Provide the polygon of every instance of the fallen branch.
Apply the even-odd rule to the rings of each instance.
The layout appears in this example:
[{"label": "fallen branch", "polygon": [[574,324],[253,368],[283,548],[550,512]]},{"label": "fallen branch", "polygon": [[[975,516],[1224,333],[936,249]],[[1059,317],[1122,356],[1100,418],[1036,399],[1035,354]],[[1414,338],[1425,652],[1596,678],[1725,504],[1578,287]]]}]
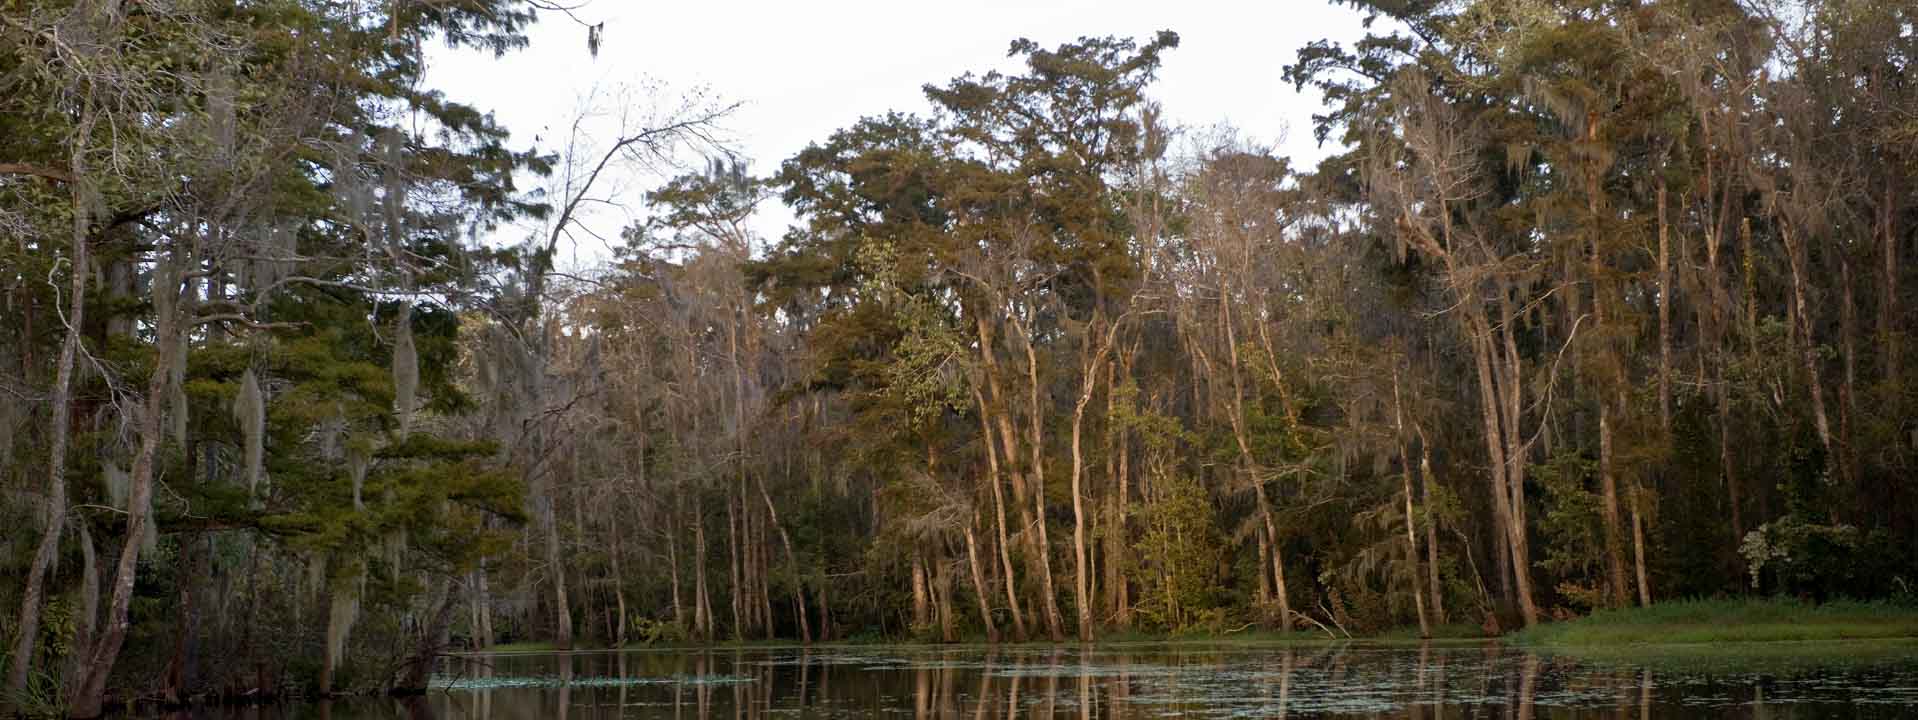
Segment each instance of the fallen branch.
[{"label": "fallen branch", "polygon": [[1327,634],[1329,638],[1336,640],[1338,636],[1332,630],[1308,615],[1294,610],[1292,614],[1316,626]]}]

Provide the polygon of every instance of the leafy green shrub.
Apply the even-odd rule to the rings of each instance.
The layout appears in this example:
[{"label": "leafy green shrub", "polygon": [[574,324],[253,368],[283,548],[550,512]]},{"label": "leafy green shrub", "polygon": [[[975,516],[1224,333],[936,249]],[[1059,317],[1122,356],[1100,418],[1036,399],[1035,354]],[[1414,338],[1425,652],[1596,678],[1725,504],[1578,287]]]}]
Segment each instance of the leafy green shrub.
[{"label": "leafy green shrub", "polygon": [[1760,526],[1746,535],[1739,550],[1747,563],[1753,589],[1769,589],[1779,593],[1823,599],[1836,596],[1877,597],[1887,595],[1903,579],[1890,571],[1897,566],[1900,550],[1884,532],[1867,533],[1849,524],[1822,524],[1810,522],[1800,516],[1790,515]]},{"label": "leafy green shrub", "polygon": [[1158,472],[1155,481],[1160,495],[1139,510],[1139,519],[1144,531],[1134,546],[1144,569],[1137,609],[1151,625],[1176,633],[1205,624],[1218,606],[1217,577],[1220,550],[1224,545],[1217,536],[1214,509],[1205,489],[1193,478],[1170,472]]},{"label": "leafy green shrub", "polygon": [[646,645],[652,645],[660,643],[681,643],[687,641],[690,635],[682,625],[668,620],[657,620],[641,615],[636,615],[630,620],[629,635],[637,638]]}]

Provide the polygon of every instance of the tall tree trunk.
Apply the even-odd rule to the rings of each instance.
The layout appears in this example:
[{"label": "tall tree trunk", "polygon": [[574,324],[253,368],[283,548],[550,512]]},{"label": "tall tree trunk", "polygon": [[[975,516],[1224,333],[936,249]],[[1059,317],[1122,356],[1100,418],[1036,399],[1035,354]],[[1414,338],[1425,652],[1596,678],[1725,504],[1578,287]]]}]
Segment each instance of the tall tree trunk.
[{"label": "tall tree trunk", "polygon": [[[572,484],[575,489],[570,495],[573,509],[573,543],[576,548],[587,543],[588,526],[585,519],[583,498],[585,486],[580,480],[580,445],[572,442]],[[576,582],[568,587],[577,589],[581,611],[580,615],[586,631],[590,631],[594,614],[593,603],[597,594],[592,588],[591,568],[585,563],[579,563],[576,572]],[[569,624],[572,618],[569,610]]]},{"label": "tall tree trunk", "polygon": [[1750,217],[1741,219],[1739,232],[1742,258],[1743,299],[1744,319],[1747,349],[1756,354],[1759,337],[1757,330],[1757,261],[1753,240]]},{"label": "tall tree trunk", "polygon": [[[99,571],[97,553],[88,523],[79,521],[75,527],[78,542],[82,556],[82,564],[80,574],[80,607],[73,638],[72,647],[84,650],[90,647],[96,632],[99,615]],[[69,686],[78,684],[82,673],[84,659],[79,652],[68,657],[67,667],[63,669],[62,680]]]},{"label": "tall tree trunk", "polygon": [[[1086,541],[1083,477],[1082,429],[1086,410],[1097,387],[1098,369],[1103,365],[1118,329],[1116,321],[1111,328],[1101,328],[1099,313],[1095,313],[1087,338],[1086,358],[1081,363],[1081,389],[1074,407],[1071,431],[1071,455],[1072,463],[1071,486],[1073,497],[1075,569],[1075,602],[1079,637],[1082,642],[1091,642],[1093,638],[1091,593]],[[1089,344],[1096,344],[1096,350]]]},{"label": "tall tree trunk", "polygon": [[678,540],[680,532],[677,519],[678,512],[668,512],[667,541],[671,603],[671,608],[675,625],[685,628],[685,616],[681,593],[680,562],[678,548]]},{"label": "tall tree trunk", "polygon": [[1428,517],[1425,523],[1428,577],[1433,616],[1439,624],[1447,623],[1439,558],[1438,539],[1438,516],[1431,511],[1435,500],[1431,459],[1431,446],[1421,423],[1414,418],[1413,425],[1420,442],[1420,462],[1421,494],[1425,498]]},{"label": "tall tree trunk", "polygon": [[1430,638],[1431,628],[1420,586],[1420,576],[1418,564],[1417,515],[1415,511],[1412,479],[1412,459],[1407,448],[1398,370],[1394,366],[1393,375],[1394,425],[1395,437],[1400,457],[1407,543],[1406,551],[1408,590],[1414,599],[1421,638]]},{"label": "tall tree trunk", "polygon": [[[1116,568],[1115,601],[1114,606],[1118,624],[1128,628],[1132,626],[1132,611],[1130,603],[1129,572],[1131,544],[1129,507],[1131,490],[1130,453],[1130,429],[1121,428],[1116,435],[1117,477],[1116,517],[1113,526],[1115,551],[1113,564]],[[1122,358],[1126,376],[1132,377],[1132,365],[1129,358],[1136,354],[1139,340]]]},{"label": "tall tree trunk", "polygon": [[940,629],[942,642],[950,643],[957,642],[958,638],[951,596],[952,575],[946,563],[941,560],[929,566],[929,570],[938,622]]},{"label": "tall tree trunk", "polygon": [[548,496],[543,507],[543,532],[545,543],[546,561],[552,573],[556,636],[555,647],[564,650],[572,649],[573,631],[565,568],[562,558],[561,542],[554,505],[559,501],[557,488],[552,487],[549,479]]},{"label": "tall tree trunk", "polygon": [[198,590],[204,585],[207,563],[206,538],[196,531],[179,542],[179,555],[176,560],[179,576],[183,580],[176,589],[176,608],[173,632],[174,639],[171,657],[166,667],[166,697],[170,703],[179,703],[185,697],[193,678],[201,610]]},{"label": "tall tree trunk", "polygon": [[1026,638],[1026,614],[1018,609],[1018,576],[1013,567],[1013,544],[1005,531],[1005,488],[999,487],[999,450],[992,439],[992,422],[985,418],[992,414],[992,407],[986,406],[986,396],[982,396],[977,388],[972,388],[972,401],[978,404],[978,423],[986,441],[986,482],[992,486],[992,506],[999,535],[999,563],[1005,575],[1005,604],[1013,616],[1013,639],[1023,644]]},{"label": "tall tree trunk", "polygon": [[1037,371],[1038,364],[1031,334],[1022,327],[1021,331],[1027,363],[1030,414],[1030,461],[1033,480],[1034,509],[1038,534],[1037,547],[1041,575],[1040,580],[1043,604],[1049,637],[1054,643],[1064,640],[1063,620],[1056,603],[1057,594],[1050,562],[1050,546],[1047,530],[1045,506],[1045,483],[1043,453],[1043,435],[1044,415],[1040,400],[1040,386]]},{"label": "tall tree trunk", "polygon": [[1599,400],[1600,467],[1608,581],[1608,604],[1613,607],[1621,607],[1627,604],[1628,585],[1625,573],[1622,520],[1619,508],[1617,485],[1613,459],[1613,440],[1610,422],[1610,402],[1602,396]]},{"label": "tall tree trunk", "polygon": [[[1245,427],[1244,390],[1237,348],[1235,327],[1230,312],[1230,284],[1221,288],[1219,323],[1227,342],[1226,351],[1232,387],[1231,392],[1230,423],[1238,452],[1239,468],[1245,480],[1255,491],[1257,512],[1264,532],[1260,537],[1260,573],[1266,572],[1265,566],[1269,564],[1273,580],[1273,591],[1278,607],[1280,630],[1289,630],[1292,625],[1292,613],[1283,575],[1283,560],[1278,533],[1259,468],[1251,452]],[[1262,577],[1260,585],[1265,585]]]},{"label": "tall tree trunk", "polygon": [[[172,293],[171,302],[162,302],[155,321],[156,359],[148,380],[139,427],[140,443],[129,480],[126,529],[114,576],[108,610],[100,635],[89,652],[80,683],[70,691],[69,712],[74,718],[97,718],[103,711],[106,685],[128,631],[128,617],[134,586],[139,550],[151,518],[152,487],[158,451],[162,439],[166,384],[173,363],[178,359],[177,345],[185,341],[185,320],[177,282],[155,283],[154,294]],[[159,261],[164,267],[156,269],[162,278],[175,278],[180,258],[164,257]]]},{"label": "tall tree trunk", "polygon": [[1814,426],[1823,449],[1826,453],[1827,466],[1834,464],[1832,435],[1826,409],[1809,305],[1806,299],[1805,286],[1808,281],[1805,277],[1805,249],[1788,222],[1781,225],[1781,234],[1786,244],[1792,283],[1792,300],[1798,339],[1798,354],[1807,377],[1807,388],[1812,405]]},{"label": "tall tree trunk", "polygon": [[[1026,561],[1040,597],[1032,611],[1041,615],[1046,624],[1049,637],[1056,642],[1063,639],[1063,627],[1057,612],[1044,512],[1044,484],[1043,465],[1038,461],[1042,452],[1039,446],[1043,416],[1039,414],[1036,368],[1036,361],[1027,336],[1028,377],[1034,383],[1029,398],[1034,417],[1028,438],[1033,444],[1031,451],[1032,467],[1020,470],[1017,435],[1010,416],[1010,390],[1000,393],[1000,373],[993,346],[991,329],[983,317],[976,317],[975,324],[980,342],[979,346],[987,381],[985,385],[993,403],[1004,457],[1024,530],[1022,534],[1028,551]],[[1028,471],[1032,481],[1028,484]]]},{"label": "tall tree trunk", "polygon": [[1515,599],[1511,588],[1512,570],[1508,507],[1505,476],[1508,467],[1504,457],[1499,404],[1496,399],[1499,391],[1495,386],[1491,369],[1490,331],[1479,314],[1470,314],[1472,324],[1468,327],[1472,337],[1473,353],[1479,388],[1482,431],[1488,455],[1488,478],[1491,485],[1490,497],[1497,536],[1494,549],[1498,557],[1502,596],[1509,600]]},{"label": "tall tree trunk", "polygon": [[620,530],[618,518],[620,504],[615,493],[612,509],[608,512],[610,553],[611,559],[611,579],[613,586],[617,616],[614,629],[614,641],[616,647],[624,647],[627,639],[628,611],[624,586],[623,561],[623,550],[624,538]]},{"label": "tall tree trunk", "polygon": [[827,587],[830,581],[822,577],[820,582],[815,585],[815,601],[819,614],[819,637],[821,641],[831,641],[835,639],[835,631],[831,620],[830,611],[827,595]]},{"label": "tall tree trunk", "polygon": [[[1611,389],[1619,387],[1626,381],[1621,363],[1615,363],[1610,341],[1605,334],[1607,323],[1608,278],[1598,237],[1589,242],[1589,281],[1592,287],[1592,312],[1600,362],[1594,373],[1601,386],[1596,393],[1599,418],[1599,441],[1601,493],[1607,575],[1609,581],[1608,606],[1621,607],[1627,605],[1628,587],[1623,547],[1623,526],[1620,512],[1613,449]],[[1589,220],[1595,229],[1601,222],[1598,200],[1601,194],[1597,173],[1588,173],[1587,197]],[[1661,357],[1661,394],[1667,367]],[[1595,123],[1588,128],[1588,141],[1595,139],[1596,127]],[[1512,373],[1508,384],[1516,386],[1522,376]],[[1514,458],[1514,466],[1521,466],[1525,458]],[[1663,197],[1661,193],[1659,215],[1663,218]],[[1661,249],[1664,228],[1661,222]],[[1517,414],[1509,418],[1515,425]],[[1511,330],[1507,327],[1506,334],[1509,339]],[[1661,265],[1660,274],[1662,284],[1663,270]]]},{"label": "tall tree trunk", "polygon": [[[762,631],[767,640],[775,639],[777,631],[771,588],[771,544],[769,534],[769,518],[760,517],[755,520],[757,538],[755,556],[758,561],[756,591],[760,601]],[[789,566],[792,566],[795,579],[795,596],[803,602],[803,588],[797,584],[797,563],[789,556]],[[810,632],[802,632],[802,639],[810,643]],[[797,608],[804,618],[803,608]],[[763,486],[763,477],[757,481]]]},{"label": "tall tree trunk", "polygon": [[1882,255],[1882,276],[1877,324],[1881,347],[1883,379],[1888,387],[1899,387],[1901,374],[1901,329],[1896,325],[1901,316],[1897,312],[1899,241],[1897,233],[1893,183],[1887,182],[1883,192],[1884,200],[1880,210],[1880,248]]},{"label": "tall tree trunk", "polygon": [[694,531],[695,609],[695,633],[703,640],[709,642],[714,638],[714,621],[707,578],[707,552],[708,544],[704,533],[703,512],[696,497],[693,506]]},{"label": "tall tree trunk", "polygon": [[67,513],[66,463],[71,422],[73,374],[84,332],[85,299],[88,274],[88,245],[92,211],[85,146],[94,121],[90,89],[70,159],[72,217],[69,298],[65,332],[56,368],[55,380],[47,401],[51,414],[49,427],[47,488],[42,510],[41,534],[25,581],[6,683],[7,696],[18,696],[25,691],[35,652],[47,574],[58,551]]},{"label": "tall tree trunk", "polygon": [[1840,317],[1842,376],[1839,391],[1839,424],[1837,449],[1841,472],[1847,483],[1846,492],[1854,494],[1849,503],[1855,509],[1861,522],[1870,515],[1870,503],[1858,482],[1856,457],[1853,432],[1855,412],[1855,394],[1857,370],[1857,327],[1851,255],[1846,248],[1839,246],[1834,248],[1840,260]]},{"label": "tall tree trunk", "polygon": [[1671,406],[1672,402],[1671,383],[1672,366],[1671,357],[1671,308],[1673,297],[1668,229],[1666,181],[1661,174],[1658,181],[1657,200],[1658,244],[1657,269],[1659,300],[1658,306],[1659,340],[1659,400],[1661,431],[1663,437],[1669,438],[1671,431]]},{"label": "tall tree trunk", "polygon": [[1632,526],[1635,570],[1639,602],[1642,607],[1649,607],[1652,602],[1647,570],[1646,566],[1645,535],[1643,524],[1644,506],[1642,488],[1634,487]]},{"label": "tall tree trunk", "polygon": [[1499,354],[1495,348],[1493,332],[1481,309],[1474,305],[1476,299],[1468,297],[1465,306],[1474,343],[1474,360],[1477,370],[1483,428],[1488,454],[1495,520],[1501,536],[1495,547],[1506,564],[1501,570],[1502,582],[1509,579],[1513,585],[1508,595],[1515,596],[1527,627],[1537,623],[1537,611],[1532,599],[1527,563],[1519,550],[1524,531],[1522,519],[1514,513],[1511,488],[1513,463],[1508,459],[1502,417],[1505,413],[1499,400],[1501,389],[1494,381],[1493,365]]},{"label": "tall tree trunk", "polygon": [[729,491],[726,499],[727,519],[728,523],[727,534],[729,561],[729,602],[732,620],[731,630],[734,640],[744,640],[744,630],[742,619],[742,604],[739,520],[736,508],[738,493]]},{"label": "tall tree trunk", "polygon": [[1104,559],[1103,568],[1104,606],[1108,614],[1122,627],[1129,624],[1119,619],[1125,580],[1123,575],[1125,534],[1124,529],[1124,483],[1118,474],[1119,457],[1122,453],[1115,413],[1118,390],[1117,375],[1117,357],[1107,362],[1105,423],[1106,427],[1105,441],[1106,453],[1105,474],[1111,485],[1106,502],[1102,504],[1105,530],[1102,552]]},{"label": "tall tree trunk", "polygon": [[779,519],[777,509],[766,487],[763,477],[756,477],[761,497],[767,508],[771,522],[776,529],[781,541],[794,585],[793,594],[798,616],[802,641],[809,644],[814,640],[807,614],[804,590],[805,583],[800,579],[801,569],[798,563],[795,550],[789,534]]},{"label": "tall tree trunk", "polygon": [[910,575],[912,598],[912,628],[915,633],[923,631],[930,627],[929,595],[925,564],[922,550],[914,550],[911,559]]},{"label": "tall tree trunk", "polygon": [[1523,411],[1521,401],[1523,371],[1515,339],[1518,316],[1513,312],[1510,292],[1502,288],[1500,294],[1502,335],[1506,358],[1503,388],[1506,394],[1505,429],[1507,440],[1506,460],[1508,464],[1507,477],[1509,530],[1515,585],[1524,622],[1529,627],[1537,624],[1539,615],[1530,572],[1528,525],[1526,518],[1525,481],[1528,445],[1522,434]]},{"label": "tall tree trunk", "polygon": [[981,619],[986,631],[989,642],[998,643],[999,633],[993,618],[990,603],[990,588],[979,556],[976,528],[979,514],[975,511],[971,520],[963,527],[970,572],[981,614]]},{"label": "tall tree trunk", "polygon": [[[1712,195],[1715,187],[1711,180],[1714,165],[1708,156],[1706,167],[1707,181],[1701,196],[1702,213],[1711,218],[1705,224],[1705,273],[1696,290],[1695,314],[1700,336],[1701,380],[1707,363],[1711,374],[1709,386],[1715,408],[1720,463],[1733,534],[1731,544],[1735,548],[1744,538],[1741,489],[1731,443],[1730,393],[1727,388],[1724,370],[1727,359],[1730,322],[1726,305],[1725,274],[1721,271],[1720,260],[1730,218],[1730,182],[1723,189],[1724,199],[1718,202],[1714,214]],[[1702,126],[1709,137],[1711,125],[1707,123]]]},{"label": "tall tree trunk", "polygon": [[987,418],[994,411],[987,404],[979,390],[975,387],[973,391],[974,399],[980,410],[980,419],[984,442],[987,451],[988,467],[987,481],[991,488],[996,519],[997,539],[997,552],[1005,579],[1004,585],[1014,629],[1014,640],[1024,642],[1028,637],[1027,625],[1018,598],[1015,569],[1011,559],[1003,490],[1000,481],[999,454],[994,441],[990,422]]}]

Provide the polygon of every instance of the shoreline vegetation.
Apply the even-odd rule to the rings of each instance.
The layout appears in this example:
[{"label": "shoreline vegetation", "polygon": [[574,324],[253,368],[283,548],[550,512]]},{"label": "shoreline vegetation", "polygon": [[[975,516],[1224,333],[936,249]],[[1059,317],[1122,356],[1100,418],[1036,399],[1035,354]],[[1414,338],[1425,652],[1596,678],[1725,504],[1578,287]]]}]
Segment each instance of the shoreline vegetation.
[{"label": "shoreline vegetation", "polygon": [[[1261,647],[1308,647],[1347,643],[1391,647],[1500,643],[1537,650],[1645,648],[1659,649],[1708,644],[1811,643],[1826,644],[1859,641],[1918,641],[1918,605],[1888,601],[1835,600],[1820,604],[1791,598],[1677,599],[1641,608],[1603,609],[1582,617],[1546,623],[1496,636],[1485,636],[1480,627],[1459,623],[1433,627],[1429,638],[1421,638],[1416,626],[1399,626],[1375,633],[1329,636],[1323,632],[1250,630],[1222,633],[1157,633],[1141,632],[1107,633],[1085,647],[1122,648],[1130,646]],[[914,647],[919,648],[997,647],[1022,648],[1081,646],[1076,642],[989,642],[984,636],[963,636],[958,642],[944,643],[922,639],[873,636],[807,644],[789,639],[699,642],[668,641],[599,647],[575,647],[580,652],[655,650]],[[461,654],[502,654],[560,652],[551,642],[515,642]]]}]

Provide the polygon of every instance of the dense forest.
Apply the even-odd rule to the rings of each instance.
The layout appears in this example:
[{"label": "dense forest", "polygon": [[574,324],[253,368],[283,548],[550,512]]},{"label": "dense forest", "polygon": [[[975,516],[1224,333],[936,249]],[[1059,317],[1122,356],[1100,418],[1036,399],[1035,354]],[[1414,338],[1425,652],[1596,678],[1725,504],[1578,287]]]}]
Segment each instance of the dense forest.
[{"label": "dense forest", "polygon": [[[512,641],[572,646],[746,640],[1056,641],[1262,629],[1348,636],[1399,627],[1491,633],[1667,598],[1746,594],[1911,599],[1918,576],[1918,395],[1911,271],[1918,198],[1918,9],[1880,0],[1336,0],[1369,16],[1363,40],[1274,50],[1288,81],[1325,99],[1311,132],[1334,154],[1303,168],[1228,126],[1174,127],[1153,98],[1153,77],[1180,37],[1090,37],[1054,47],[1017,39],[996,71],[925,80],[926,112],[872,114],[758,173],[723,144],[729,105],[707,95],[606,97],[617,133],[574,132],[527,151],[485,112],[425,86],[425,46],[472,47],[508,59],[538,17],[567,18],[539,0],[420,2],[12,0],[0,4],[0,378],[0,627],[8,702],[22,710],[96,716],[112,698],[190,698],[423,687],[440,653]],[[599,240],[581,220],[619,171],[651,173],[644,220]],[[756,213],[780,202],[799,218],[780,238],[759,235]],[[603,264],[563,267],[558,251],[582,241],[610,245]]]}]

